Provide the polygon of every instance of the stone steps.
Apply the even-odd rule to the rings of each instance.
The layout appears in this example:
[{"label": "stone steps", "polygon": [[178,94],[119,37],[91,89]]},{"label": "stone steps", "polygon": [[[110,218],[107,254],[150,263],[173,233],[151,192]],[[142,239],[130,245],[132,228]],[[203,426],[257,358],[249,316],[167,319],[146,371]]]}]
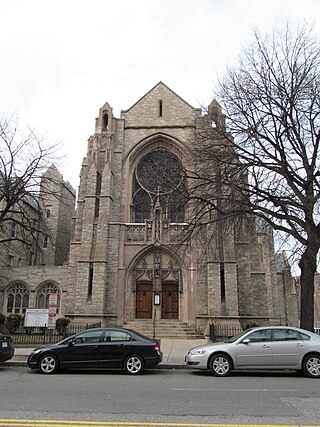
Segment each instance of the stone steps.
[{"label": "stone steps", "polygon": [[193,328],[185,323],[179,320],[156,320],[155,325],[151,319],[136,319],[125,324],[124,327],[132,329],[145,335],[151,337],[155,336],[157,338],[165,338],[188,339],[198,339],[205,338]]}]

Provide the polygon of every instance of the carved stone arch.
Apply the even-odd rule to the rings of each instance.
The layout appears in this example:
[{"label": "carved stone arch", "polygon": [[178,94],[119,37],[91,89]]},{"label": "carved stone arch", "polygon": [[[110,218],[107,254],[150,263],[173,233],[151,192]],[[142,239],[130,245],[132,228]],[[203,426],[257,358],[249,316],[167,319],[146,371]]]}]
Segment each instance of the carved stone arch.
[{"label": "carved stone arch", "polygon": [[[181,259],[167,247],[153,245],[141,251],[131,262],[128,268],[126,281],[127,287],[126,298],[127,296],[126,307],[133,307],[133,318],[141,318],[150,319],[154,317],[154,309],[158,308],[159,316],[166,318],[178,318],[179,314],[179,302],[180,296],[183,292],[184,271],[186,270]],[[164,287],[171,283],[171,291],[174,287],[176,298],[175,315],[168,317],[168,311],[164,311],[161,297]],[[159,295],[160,306],[155,308],[156,301],[155,295]]]},{"label": "carved stone arch", "polygon": [[142,157],[155,149],[160,148],[166,149],[176,155],[181,161],[184,167],[187,164],[190,153],[186,145],[182,141],[167,134],[158,132],[160,133],[157,133],[142,139],[133,146],[129,151],[124,158],[123,163],[124,166],[129,164],[130,172],[135,169],[138,163]]},{"label": "carved stone arch", "polygon": [[137,266],[142,262],[145,257],[155,252],[161,252],[165,254],[169,257],[173,259],[181,272],[181,278],[178,279],[181,280],[181,287],[180,292],[183,292],[184,287],[184,283],[186,280],[185,271],[188,269],[183,260],[177,253],[173,251],[167,246],[161,246],[151,245],[146,248],[142,249],[131,261],[128,266],[126,274],[126,288],[129,292],[133,290],[132,281],[133,273]]},{"label": "carved stone arch", "polygon": [[10,288],[11,288],[17,284],[21,284],[25,286],[28,290],[30,293],[30,287],[27,282],[23,281],[25,280],[18,279],[17,280],[13,280],[8,284],[6,286],[6,291],[10,290]]}]

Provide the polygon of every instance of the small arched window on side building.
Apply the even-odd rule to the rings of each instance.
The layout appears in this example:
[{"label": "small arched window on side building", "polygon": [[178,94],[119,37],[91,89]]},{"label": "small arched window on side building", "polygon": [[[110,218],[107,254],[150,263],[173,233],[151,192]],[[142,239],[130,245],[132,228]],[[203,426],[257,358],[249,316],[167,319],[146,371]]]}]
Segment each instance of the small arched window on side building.
[{"label": "small arched window on side building", "polygon": [[103,125],[102,129],[104,132],[108,130],[109,118],[108,112],[109,111],[105,110],[103,112]]},{"label": "small arched window on side building", "polygon": [[50,294],[57,294],[57,313],[59,313],[61,296],[61,292],[59,288],[55,283],[51,282],[47,282],[44,284],[38,289],[37,294],[36,304],[37,308],[42,308],[40,309],[49,308],[49,300]]},{"label": "small arched window on side building", "polygon": [[7,314],[24,314],[27,308],[29,303],[29,292],[26,286],[22,282],[18,282],[8,290],[7,301]]}]

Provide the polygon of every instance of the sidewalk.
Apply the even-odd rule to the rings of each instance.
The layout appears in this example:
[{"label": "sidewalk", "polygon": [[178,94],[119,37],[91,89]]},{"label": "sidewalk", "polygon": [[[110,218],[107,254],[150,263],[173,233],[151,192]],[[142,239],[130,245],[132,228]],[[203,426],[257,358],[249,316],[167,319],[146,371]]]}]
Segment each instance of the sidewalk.
[{"label": "sidewalk", "polygon": [[161,350],[163,353],[163,360],[158,367],[179,368],[185,367],[185,357],[188,352],[191,348],[207,344],[209,339],[195,339],[186,340],[182,339],[166,338],[161,338]]},{"label": "sidewalk", "polygon": [[[187,340],[170,338],[161,338],[161,350],[163,353],[163,361],[157,366],[163,368],[183,368],[185,365],[184,361],[186,353],[193,347],[200,346],[205,344],[210,340],[206,339]],[[27,358],[31,352],[36,346],[30,347],[16,347],[14,357],[10,360],[4,363],[4,365],[9,366],[26,366]]]}]

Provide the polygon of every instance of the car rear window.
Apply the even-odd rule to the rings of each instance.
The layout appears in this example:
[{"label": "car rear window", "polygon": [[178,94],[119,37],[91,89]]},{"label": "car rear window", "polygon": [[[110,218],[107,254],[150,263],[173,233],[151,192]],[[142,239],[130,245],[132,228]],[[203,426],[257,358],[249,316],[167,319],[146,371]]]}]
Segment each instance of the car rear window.
[{"label": "car rear window", "polygon": [[309,340],[312,338],[310,336],[304,333],[300,332],[299,332],[301,336],[301,339],[304,340]]}]

